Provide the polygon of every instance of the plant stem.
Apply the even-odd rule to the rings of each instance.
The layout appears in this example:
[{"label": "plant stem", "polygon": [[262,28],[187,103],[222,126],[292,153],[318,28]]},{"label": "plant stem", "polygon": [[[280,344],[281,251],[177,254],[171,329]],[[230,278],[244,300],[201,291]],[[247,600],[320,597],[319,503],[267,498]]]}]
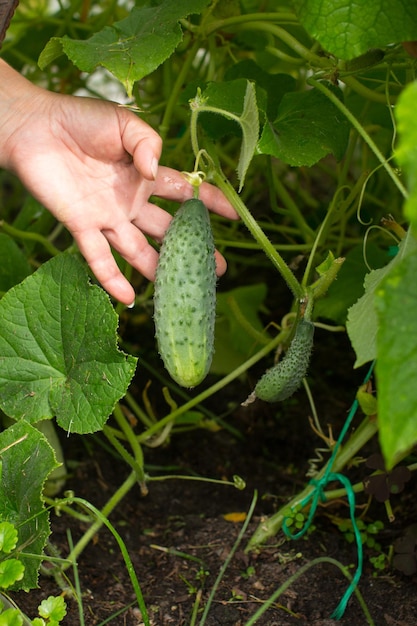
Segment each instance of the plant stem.
[{"label": "plant stem", "polygon": [[[328,563],[334,565],[339,568],[346,578],[351,582],[352,578],[346,567],[345,567],[338,561],[330,557],[319,557],[309,562],[299,568],[296,573],[289,577],[255,613],[245,624],[245,626],[253,626],[258,620],[278,599],[294,582],[310,569],[319,564],[324,563]],[[359,590],[356,587],[355,592],[356,596],[367,620],[369,626],[375,626],[366,604]]]},{"label": "plant stem", "polygon": [[[104,524],[112,534],[116,541],[122,554],[136,597],[139,608],[141,612],[141,617],[145,626],[151,626],[144,599],[136,573],[127,548],[122,538],[113,525],[107,520],[108,515],[99,510],[89,502],[80,497],[74,497],[69,500],[77,503],[92,511],[95,515],[100,526]],[[78,543],[72,551],[71,549],[71,554],[77,549]]]},{"label": "plant stem", "polygon": [[306,242],[313,240],[315,236],[314,232],[305,220],[297,204],[292,197],[278,176],[273,176],[273,183],[275,190],[278,194],[294,220],[294,221],[300,230]]},{"label": "plant stem", "polygon": [[165,139],[168,133],[174,109],[177,104],[179,95],[200,45],[199,39],[196,39],[188,52],[185,60],[175,82],[168,101],[165,110],[161,123],[159,127],[159,132],[163,140]]},{"label": "plant stem", "polygon": [[225,196],[233,206],[244,223],[254,238],[259,244],[276,269],[278,270],[296,299],[299,300],[303,298],[305,294],[300,284],[291,270],[260,227],[228,180],[216,170],[212,174],[213,181],[221,190]]},{"label": "plant stem", "polygon": [[[137,482],[137,475],[135,471],[132,471],[123,483],[111,497],[101,510],[101,515],[106,519],[124,497]],[[71,551],[68,556],[67,564],[61,569],[65,570],[76,561],[79,556],[83,551],[94,536],[100,529],[104,523],[102,519],[98,518],[83,535]],[[64,499],[64,503],[68,502]]]},{"label": "plant stem", "polygon": [[[367,101],[376,102],[381,103],[387,105],[388,103],[387,99],[386,94],[378,92],[365,86],[353,76],[345,76],[341,75],[340,80],[343,82],[355,92],[361,96]],[[395,104],[398,98],[394,95],[390,95],[390,103]]]},{"label": "plant stem", "polygon": [[265,13],[251,13],[242,15],[238,15],[211,22],[208,25],[206,32],[206,36],[218,30],[223,30],[238,25],[247,24],[252,25],[253,23],[258,21],[264,23],[268,21],[273,22],[297,23],[297,18],[295,14],[290,12],[280,12]]},{"label": "plant stem", "polygon": [[134,413],[137,418],[146,426],[151,426],[155,423],[155,419],[150,418],[146,412],[142,410],[142,409],[136,401],[132,394],[128,391],[126,394],[125,399],[130,408]]},{"label": "plant stem", "polygon": [[139,442],[144,442],[156,433],[163,429],[169,422],[175,421],[175,419],[213,395],[239,377],[247,371],[251,367],[270,352],[284,340],[287,336],[287,332],[280,332],[276,337],[269,342],[267,346],[261,348],[258,352],[245,362],[219,381],[170,413],[149,428],[137,438]]},{"label": "plant stem", "polygon": [[[245,551],[248,551],[256,549],[279,531],[289,509],[293,509],[300,505],[304,500],[316,487],[309,483],[306,487],[272,516],[262,521],[249,541]],[[334,460],[332,469],[333,473],[337,473],[341,471],[348,462],[376,433],[378,428],[376,420],[372,421],[366,416],[359,427],[351,436],[347,443],[342,447]],[[333,460],[331,458],[314,478],[315,482],[319,480],[325,475],[329,463]]]},{"label": "plant stem", "polygon": [[302,44],[291,34],[283,28],[275,24],[262,22],[256,22],[248,24],[251,30],[259,30],[270,33],[283,42],[303,59],[315,67],[328,69],[331,64],[331,62],[329,58],[319,56],[307,48]]},{"label": "plant stem", "polygon": [[111,444],[118,453],[122,458],[136,473],[138,481],[140,485],[142,495],[147,495],[147,489],[145,481],[145,477],[143,468],[138,463],[126,450],[122,444],[121,444],[108,426],[103,426],[103,433],[107,438]]},{"label": "plant stem", "polygon": [[113,414],[115,418],[131,447],[134,454],[134,460],[135,462],[133,468],[137,474],[137,478],[143,495],[147,495],[146,480],[144,469],[144,458],[142,449],[134,432],[123,413],[118,403],[113,410]]},{"label": "plant stem", "polygon": [[47,238],[40,234],[35,232],[27,231],[23,231],[14,227],[3,220],[0,220],[0,229],[12,237],[17,239],[31,241],[36,242],[42,245],[52,256],[56,256],[60,254],[60,250],[53,245]]},{"label": "plant stem", "polygon": [[213,484],[216,484],[224,486],[229,486],[236,487],[236,484],[233,482],[220,479],[207,478],[205,477],[197,476],[177,475],[171,474],[169,475],[158,476],[152,477],[153,476],[148,477],[148,482],[159,482],[173,479],[177,480],[181,480],[196,481]]},{"label": "plant stem", "polygon": [[[257,13],[238,16],[222,20],[210,25],[207,35],[219,29],[225,30],[229,27],[238,27],[245,28],[245,25],[252,30],[259,30],[270,33],[283,42],[304,60],[317,67],[324,68],[328,68],[331,63],[328,58],[321,57],[310,50],[302,44],[291,34],[286,30],[276,24],[276,22],[286,22],[297,23],[297,19],[295,15],[291,13],[267,13]],[[298,60],[290,58],[290,62],[295,62]]]},{"label": "plant stem", "polygon": [[329,229],[334,217],[334,213],[337,206],[338,195],[345,189],[343,187],[339,187],[336,193],[333,197],[325,217],[320,226],[316,235],[316,237],[309,255],[306,267],[301,284],[306,288],[308,284],[313,265],[318,247],[322,239],[325,239],[325,235]]}]

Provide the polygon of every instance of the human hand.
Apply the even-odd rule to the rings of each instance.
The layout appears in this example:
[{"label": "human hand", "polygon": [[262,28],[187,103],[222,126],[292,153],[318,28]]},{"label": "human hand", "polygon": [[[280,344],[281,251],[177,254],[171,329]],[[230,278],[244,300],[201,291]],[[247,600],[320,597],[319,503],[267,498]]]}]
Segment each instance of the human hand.
[{"label": "human hand", "polygon": [[[148,201],[151,195],[180,202],[192,196],[192,187],[178,171],[157,166],[161,150],[161,141],[157,133],[130,111],[115,104],[93,99],[53,94],[28,83],[26,92],[19,100],[7,123],[13,132],[5,143],[4,165],[15,171],[27,189],[67,227],[103,288],[121,302],[129,305],[134,299],[133,288],[120,271],[111,253],[111,245],[135,268],[150,280],[154,279],[158,254],[148,242],[145,234],[160,242],[171,219],[170,214]],[[231,219],[237,218],[234,210],[217,188],[203,182],[200,189],[200,199],[212,210]],[[217,271],[222,275],[226,266],[223,257],[217,253]]]}]

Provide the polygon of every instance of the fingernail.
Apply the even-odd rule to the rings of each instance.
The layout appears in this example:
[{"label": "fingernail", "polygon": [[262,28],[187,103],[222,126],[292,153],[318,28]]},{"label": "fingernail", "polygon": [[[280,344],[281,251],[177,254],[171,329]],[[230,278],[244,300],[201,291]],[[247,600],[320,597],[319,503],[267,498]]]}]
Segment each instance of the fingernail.
[{"label": "fingernail", "polygon": [[158,161],[154,156],[151,162],[151,171],[154,179],[156,179],[158,171]]},{"label": "fingernail", "polygon": [[135,299],[131,304],[127,305],[128,310],[129,309],[132,309],[135,305]]}]

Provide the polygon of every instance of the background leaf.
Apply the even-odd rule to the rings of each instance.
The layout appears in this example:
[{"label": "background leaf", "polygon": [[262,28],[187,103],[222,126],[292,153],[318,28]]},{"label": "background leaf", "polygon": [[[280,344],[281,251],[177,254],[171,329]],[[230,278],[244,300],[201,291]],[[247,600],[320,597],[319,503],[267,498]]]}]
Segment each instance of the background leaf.
[{"label": "background leaf", "polygon": [[399,459],[400,455],[406,453],[417,441],[417,387],[415,383],[417,376],[417,291],[415,287],[415,279],[417,272],[417,251],[414,251],[394,267],[377,289],[375,303],[379,323],[378,338],[378,356],[376,368],[378,388],[378,419],[381,447],[385,458],[387,469],[391,469]]},{"label": "background leaf", "polygon": [[[259,152],[272,155],[293,166],[311,166],[331,152],[338,160],[342,158],[346,149],[349,136],[349,125],[347,121],[325,95],[314,88],[305,92],[289,93],[284,95],[279,106],[277,116],[274,122],[268,121],[265,125],[258,146]],[[341,91],[336,88],[330,88],[341,97]]]},{"label": "background leaf", "polygon": [[100,287],[89,285],[86,267],[77,257],[65,253],[46,263],[36,272],[8,292],[0,302],[0,314],[2,321],[0,332],[0,404],[5,413],[14,419],[23,418],[31,423],[56,415],[58,424],[66,430],[81,433],[93,432],[102,428],[117,402],[125,393],[135,370],[136,359],[119,351],[116,338],[117,317],[108,297]]},{"label": "background leaf", "polygon": [[240,119],[243,135],[242,143],[237,170],[239,182],[239,192],[243,187],[246,173],[255,151],[259,136],[259,121],[255,87],[253,83],[248,82],[245,94],[243,110]]},{"label": "background leaf", "polygon": [[[363,285],[367,269],[364,258],[363,244],[353,247],[346,255],[345,260],[340,271],[337,276],[336,280],[332,283],[325,297],[316,301],[314,307],[314,316],[331,320],[339,324],[345,324],[349,307],[354,305],[363,294]],[[366,249],[366,257],[368,262],[373,267],[377,267],[386,264],[387,260],[387,253],[383,250],[371,242]]]},{"label": "background leaf", "polygon": [[[256,62],[251,59],[247,59],[231,66],[225,74],[225,80],[229,81],[241,78],[245,78],[255,83],[257,88],[256,93],[258,108],[265,112],[269,119],[274,119],[280,103],[284,94],[296,90],[296,82],[293,76],[284,73],[270,74],[259,66]],[[262,100],[263,93],[267,93],[267,102],[265,106]]]},{"label": "background leaf", "polygon": [[215,339],[215,349],[211,371],[218,374],[228,374],[238,367],[258,349],[262,340],[269,341],[268,336],[259,317],[259,313],[267,293],[267,288],[264,283],[237,288],[218,294],[217,301]]},{"label": "background leaf", "polygon": [[0,588],[5,589],[12,586],[15,583],[23,578],[24,574],[24,566],[21,561],[13,558],[0,562]]},{"label": "background leaf", "polygon": [[[239,122],[235,119],[231,119],[231,115],[238,119],[242,114],[244,105],[244,101],[249,81],[245,77],[223,82],[211,82],[204,88],[200,96],[198,95],[192,102],[198,104],[199,122],[211,139],[216,140],[220,139],[225,136],[231,135],[242,136],[242,128]],[[205,106],[216,109],[216,112],[205,111]],[[193,98],[195,95],[195,87],[194,89]]]},{"label": "background leaf", "polygon": [[237,79],[232,81],[221,83],[211,83],[204,91],[202,95],[198,95],[192,102],[193,109],[198,111],[199,117],[205,128],[212,138],[219,138],[230,133],[242,135],[242,141],[237,170],[238,178],[240,183],[239,192],[243,186],[246,173],[255,151],[259,136],[259,117],[256,96],[256,90],[254,84],[246,79]]},{"label": "background leaf", "polygon": [[14,550],[18,540],[18,535],[17,531],[13,525],[3,520],[0,524],[0,552],[8,554]]},{"label": "background leaf", "polygon": [[20,282],[32,272],[28,261],[26,257],[13,239],[4,233],[0,233],[0,291],[6,292],[12,287]]},{"label": "background leaf", "polygon": [[417,4],[410,0],[293,0],[294,7],[301,22],[311,36],[319,41],[325,49],[341,59],[350,59],[360,55],[371,48],[385,46],[392,43],[417,39]]},{"label": "background leaf", "polygon": [[116,76],[124,86],[130,97],[134,83],[152,72],[172,54],[182,39],[182,30],[178,21],[193,13],[200,13],[209,0],[165,0],[157,4],[151,3],[139,8],[135,6],[126,18],[106,27],[86,40],[73,40],[66,36],[59,38],[52,38],[40,56],[39,63],[42,69],[63,51],[80,70],[91,73],[97,66],[103,66]]},{"label": "background leaf", "polygon": [[[31,426],[27,422],[21,421],[8,428],[0,434],[1,473],[0,480],[0,520],[9,522],[17,528],[19,539],[17,547],[25,545],[26,551],[33,554],[42,555],[50,531],[49,527],[48,514],[43,505],[42,498],[43,486],[47,477],[56,466],[53,450],[39,430]],[[14,588],[28,590],[36,587],[40,560],[19,556],[25,567],[24,578],[13,586]]]},{"label": "background leaf", "polygon": [[22,626],[22,618],[21,614],[19,610],[14,608],[8,608],[0,614],[0,626]]},{"label": "background leaf", "polygon": [[396,152],[396,158],[406,173],[410,194],[405,204],[404,210],[406,215],[415,229],[417,226],[417,126],[415,113],[417,97],[417,81],[414,81],[403,91],[395,108],[395,112],[398,124],[399,143]]}]

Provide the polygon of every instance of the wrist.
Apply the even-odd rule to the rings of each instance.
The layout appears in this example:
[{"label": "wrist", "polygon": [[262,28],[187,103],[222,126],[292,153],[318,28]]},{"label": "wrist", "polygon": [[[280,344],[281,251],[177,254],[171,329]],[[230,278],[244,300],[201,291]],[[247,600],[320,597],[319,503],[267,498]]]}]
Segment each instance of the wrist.
[{"label": "wrist", "polygon": [[34,85],[11,67],[0,58],[0,167],[11,170],[15,170],[14,158],[19,142],[22,138],[20,132],[25,126],[31,116],[33,109],[34,101],[42,91],[40,88]]}]

